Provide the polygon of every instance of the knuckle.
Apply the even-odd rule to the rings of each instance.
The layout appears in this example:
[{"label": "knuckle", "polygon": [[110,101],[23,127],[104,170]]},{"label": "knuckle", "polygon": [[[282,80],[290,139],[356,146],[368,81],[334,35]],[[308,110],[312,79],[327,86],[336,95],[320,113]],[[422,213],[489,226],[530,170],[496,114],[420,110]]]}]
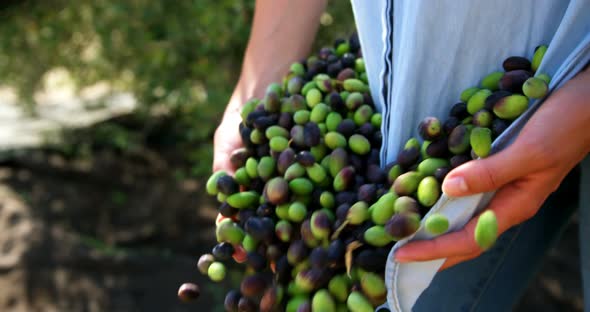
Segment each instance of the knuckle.
[{"label": "knuckle", "polygon": [[485,188],[496,189],[500,187],[501,187],[500,182],[497,177],[495,172],[490,166],[482,165],[480,168],[478,175],[477,174],[476,179],[482,181],[485,186]]}]

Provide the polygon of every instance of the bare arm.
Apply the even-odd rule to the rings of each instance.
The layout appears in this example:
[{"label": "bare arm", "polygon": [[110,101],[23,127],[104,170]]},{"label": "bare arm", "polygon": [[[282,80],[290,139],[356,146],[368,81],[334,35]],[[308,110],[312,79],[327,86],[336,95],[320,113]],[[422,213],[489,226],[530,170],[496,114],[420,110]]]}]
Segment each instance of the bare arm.
[{"label": "bare arm", "polygon": [[319,25],[320,17],[325,8],[327,0],[257,0],[252,28],[241,71],[240,77],[228,104],[221,122],[216,132],[214,142],[214,156],[213,171],[224,170],[232,172],[229,160],[230,153],[242,145],[238,133],[238,126],[240,122],[240,117],[239,113],[243,104],[252,97],[261,97],[267,85],[273,82],[279,82],[292,63],[301,59],[309,53]]}]

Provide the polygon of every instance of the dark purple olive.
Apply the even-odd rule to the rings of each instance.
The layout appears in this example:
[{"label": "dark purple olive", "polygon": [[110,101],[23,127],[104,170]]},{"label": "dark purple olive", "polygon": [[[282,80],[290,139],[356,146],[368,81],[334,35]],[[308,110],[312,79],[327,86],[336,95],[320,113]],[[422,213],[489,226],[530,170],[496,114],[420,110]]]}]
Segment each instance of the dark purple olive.
[{"label": "dark purple olive", "polygon": [[250,297],[255,297],[261,295],[267,287],[267,282],[263,275],[259,273],[258,273],[245,277],[242,281],[240,287],[240,291],[243,296]]},{"label": "dark purple olive", "polygon": [[387,174],[377,165],[371,164],[367,166],[366,175],[366,177],[368,182],[377,184],[384,183],[387,178]]},{"label": "dark purple olive", "polygon": [[522,93],[522,86],[527,79],[531,77],[531,72],[524,70],[514,70],[505,73],[499,82],[499,86],[500,90],[508,91],[514,93]]},{"label": "dark purple olive", "polygon": [[341,134],[347,138],[354,134],[355,134],[356,125],[352,119],[344,119],[337,127],[336,131]]},{"label": "dark purple olive", "polygon": [[379,166],[380,164],[380,153],[379,149],[375,148],[373,148],[366,157],[367,158],[366,160],[367,166],[370,165],[374,165]]},{"label": "dark purple olive", "polygon": [[314,165],[316,161],[315,158],[311,152],[307,151],[302,151],[295,155],[295,161],[296,161],[300,164],[305,167],[309,167]]},{"label": "dark purple olive", "polygon": [[351,206],[351,204],[347,203],[341,203],[336,209],[336,215],[337,219],[342,221],[346,220],[348,212]]},{"label": "dark purple olive", "polygon": [[403,150],[398,154],[397,159],[397,164],[404,168],[408,168],[416,164],[420,156],[420,152],[417,148],[413,147],[411,147]]},{"label": "dark purple olive", "polygon": [[232,290],[227,293],[225,297],[224,304],[225,311],[232,312],[238,312],[238,308],[239,302],[242,296],[237,290]]},{"label": "dark purple olive", "polygon": [[371,145],[374,146],[379,146],[379,148],[382,144],[382,132],[380,131],[376,131],[371,138]]},{"label": "dark purple olive", "polygon": [[451,117],[455,117],[460,120],[464,119],[470,115],[468,111],[467,112],[467,107],[466,103],[462,102],[457,102],[459,103],[454,104],[451,109],[449,114]]},{"label": "dark purple olive", "polygon": [[262,193],[264,189],[265,183],[262,179],[258,178],[254,179],[252,179],[250,185],[250,189],[255,191],[259,193]]},{"label": "dark purple olive", "polygon": [[292,114],[287,112],[284,112],[279,115],[278,124],[281,127],[286,129],[290,129],[294,124]]},{"label": "dark purple olive", "polygon": [[250,209],[241,209],[238,213],[238,218],[242,225],[244,225],[251,217],[255,216],[255,211]]},{"label": "dark purple olive", "polygon": [[251,155],[250,151],[248,149],[244,148],[238,148],[231,153],[230,157],[230,161],[232,165],[233,168],[236,169],[244,166],[246,161]]},{"label": "dark purple olive", "polygon": [[291,243],[288,249],[287,254],[287,258],[289,262],[291,265],[295,265],[302,261],[303,260],[308,256],[309,250],[308,248],[302,240],[296,240]]},{"label": "dark purple olive", "polygon": [[322,247],[315,247],[311,252],[309,258],[312,268],[323,269],[328,265],[328,254],[327,250]]},{"label": "dark purple olive", "polygon": [[329,64],[327,67],[326,73],[331,77],[334,78],[338,76],[338,75],[342,70],[344,68],[341,61],[336,61],[336,62]]},{"label": "dark purple olive", "polygon": [[339,93],[334,91],[329,94],[328,99],[328,103],[327,103],[334,111],[341,112],[346,108],[343,100]]},{"label": "dark purple olive", "polygon": [[341,61],[343,67],[352,68],[354,68],[356,59],[355,55],[347,52],[342,56]]},{"label": "dark purple olive", "polygon": [[451,168],[453,168],[453,169],[471,160],[471,157],[464,155],[454,155],[450,160]]},{"label": "dark purple olive", "polygon": [[521,70],[530,71],[531,69],[531,63],[527,58],[523,57],[515,56],[511,56],[504,60],[502,65],[503,65],[504,70],[507,72],[515,70]]},{"label": "dark purple olive", "polygon": [[217,181],[217,187],[220,192],[224,194],[229,195],[236,193],[239,191],[239,186],[232,176],[226,175],[219,177]]},{"label": "dark purple olive", "polygon": [[286,284],[291,281],[291,273],[292,267],[289,263],[286,255],[284,255],[276,261],[276,270],[275,275],[277,279],[278,282],[282,284]]},{"label": "dark purple olive", "polygon": [[318,53],[318,55],[321,60],[327,60],[329,56],[333,55],[333,49],[328,47],[322,47]]},{"label": "dark purple olive", "polygon": [[240,136],[245,147],[251,147],[255,144],[252,143],[250,136],[251,138],[252,129],[248,127],[242,127],[244,128],[240,129]]},{"label": "dark purple olive", "polygon": [[250,252],[247,256],[247,260],[248,266],[258,272],[262,271],[266,268],[267,262],[264,256],[263,256],[258,253]]},{"label": "dark purple olive", "polygon": [[319,144],[320,142],[321,136],[321,132],[317,124],[315,123],[309,122],[305,124],[304,129],[304,142],[307,147],[313,147]]},{"label": "dark purple olive", "polygon": [[256,211],[256,215],[260,217],[270,217],[274,216],[275,212],[275,210],[273,206],[267,203],[263,203],[258,207]]},{"label": "dark purple olive", "polygon": [[344,258],[346,250],[346,247],[343,241],[338,239],[332,241],[328,247],[327,252],[327,263],[330,268],[339,268],[344,266]]},{"label": "dark purple olive", "polygon": [[351,205],[355,203],[358,199],[357,195],[355,192],[345,191],[344,192],[340,192],[336,193],[335,197],[337,206],[338,205],[345,204],[345,203]]},{"label": "dark purple olive", "polygon": [[356,53],[359,52],[360,48],[360,42],[358,36],[358,35],[355,31],[349,38],[349,42],[350,50],[352,53]]},{"label": "dark purple olive", "polygon": [[365,184],[361,186],[360,186],[358,190],[357,195],[358,199],[367,203],[373,203],[376,197],[377,188],[375,184]]},{"label": "dark purple olive", "polygon": [[246,297],[241,297],[238,304],[238,312],[253,312],[257,311],[257,306],[255,302],[254,302],[250,299]]},{"label": "dark purple olive", "polygon": [[426,148],[426,154],[431,157],[441,158],[445,158],[449,153],[449,147],[446,138],[441,138],[437,140],[430,143]]},{"label": "dark purple olive", "polygon": [[337,56],[333,54],[332,54],[328,56],[326,60],[328,64],[331,64],[339,60],[338,56]]},{"label": "dark purple olive", "polygon": [[254,121],[259,118],[268,115],[266,114],[268,113],[263,110],[255,110],[247,115],[246,120],[246,125],[250,127],[253,127],[254,125]]},{"label": "dark purple olive", "polygon": [[362,124],[357,130],[356,133],[363,135],[365,137],[370,138],[376,130],[375,126],[374,126],[369,122]]},{"label": "dark purple olive", "polygon": [[399,240],[411,235],[417,231],[420,225],[420,217],[418,214],[410,212],[405,212],[396,214],[389,220],[385,226],[385,231],[390,235],[396,240]]},{"label": "dark purple olive", "polygon": [[184,302],[189,302],[194,300],[198,298],[200,294],[200,290],[199,286],[193,283],[185,283],[180,286],[180,287],[178,291],[178,298]]},{"label": "dark purple olive", "polygon": [[350,68],[343,68],[338,74],[336,78],[337,80],[342,81],[346,80],[347,79],[352,79],[357,77],[355,72],[354,69]]},{"label": "dark purple olive", "polygon": [[443,132],[447,135],[449,135],[455,127],[459,125],[460,124],[460,120],[457,117],[451,116],[444,122],[443,127]]},{"label": "dark purple olive", "polygon": [[501,119],[496,119],[492,122],[491,131],[492,129],[492,134],[495,138],[496,137],[500,136],[510,125],[510,121],[505,120]]},{"label": "dark purple olive", "polygon": [[326,62],[322,60],[316,60],[318,61],[311,63],[313,64],[308,64],[309,70],[309,72],[324,73],[326,72],[327,62]]},{"label": "dark purple olive", "polygon": [[273,235],[275,231],[275,225],[272,219],[267,217],[263,218],[255,217],[250,217],[245,223],[245,230],[250,236],[256,240],[261,241],[268,241],[272,240]]},{"label": "dark purple olive", "polygon": [[221,261],[227,261],[231,259],[234,252],[234,248],[231,244],[226,242],[224,242],[217,244],[212,250],[212,254],[215,258],[216,260]]},{"label": "dark purple olive", "polygon": [[266,156],[270,154],[270,147],[268,143],[264,143],[266,144],[258,145],[256,148],[256,153],[257,157],[261,158]]},{"label": "dark purple olive", "polygon": [[447,167],[439,167],[441,168],[437,168],[434,173],[434,177],[441,183],[445,180],[444,179],[449,172],[450,172],[451,168]]},{"label": "dark purple olive", "polygon": [[372,96],[368,92],[364,92],[363,94],[363,98],[364,104],[372,106],[374,106],[374,104]]},{"label": "dark purple olive", "polygon": [[384,270],[387,259],[387,255],[381,254],[375,250],[370,249],[363,250],[354,257],[354,265],[356,265],[362,269],[367,271],[374,272],[380,272]]},{"label": "dark purple olive", "polygon": [[219,207],[218,209],[220,214],[225,217],[233,217],[239,210],[235,208],[230,206],[227,202],[223,202]]},{"label": "dark purple olive", "polygon": [[263,116],[256,118],[253,122],[253,127],[257,129],[263,131],[267,128],[277,123],[277,118],[272,116]]}]

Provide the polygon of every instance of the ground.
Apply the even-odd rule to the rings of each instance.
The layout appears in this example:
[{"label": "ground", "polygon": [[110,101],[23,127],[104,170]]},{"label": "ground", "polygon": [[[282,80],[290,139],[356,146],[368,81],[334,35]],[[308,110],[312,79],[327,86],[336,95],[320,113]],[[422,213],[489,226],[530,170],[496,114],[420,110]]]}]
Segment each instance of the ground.
[{"label": "ground", "polygon": [[[111,152],[100,152],[92,161],[66,159],[58,153],[39,149],[32,149],[6,159],[0,165],[0,290],[0,311],[221,311],[224,291],[230,288],[229,281],[221,287],[210,283],[196,271],[196,259],[200,254],[209,250],[214,241],[215,203],[203,194],[203,180],[171,174],[175,169],[172,161],[156,153],[131,156],[124,156]],[[541,270],[517,307],[515,311],[583,311],[581,289],[576,218],[568,227],[558,246],[547,257]],[[201,298],[193,304],[180,303],[176,297],[177,286],[186,281],[196,281],[202,288]]]}]

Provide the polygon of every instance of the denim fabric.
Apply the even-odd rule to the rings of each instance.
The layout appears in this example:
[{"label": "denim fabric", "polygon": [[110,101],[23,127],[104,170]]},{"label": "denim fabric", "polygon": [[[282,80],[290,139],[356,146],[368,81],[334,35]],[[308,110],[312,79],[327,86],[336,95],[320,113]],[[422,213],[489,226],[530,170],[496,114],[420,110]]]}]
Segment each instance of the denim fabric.
[{"label": "denim fabric", "polygon": [[[538,71],[552,75],[551,90],[557,89],[574,76],[590,59],[590,0],[498,0],[494,1],[472,0],[407,1],[379,0],[368,1],[352,0],[353,8],[374,100],[383,115],[383,147],[381,152],[382,164],[391,161],[408,138],[417,135],[416,125],[425,116],[435,116],[444,119],[452,105],[458,101],[460,93],[464,88],[475,85],[485,74],[501,69],[501,60],[512,55],[532,56],[534,48],[540,44],[549,44],[549,48]],[[483,290],[501,286],[509,282],[502,279],[504,271],[518,270],[516,258],[522,257],[510,250],[526,250],[531,259],[538,260],[551,241],[559,232],[560,226],[539,234],[535,221],[543,224],[542,217],[553,210],[546,205],[538,217],[503,236],[498,248],[505,248],[496,259],[500,263],[492,268],[497,271],[482,287],[477,286],[486,270],[486,257],[492,257],[493,253],[442,274],[435,274],[444,259],[421,263],[399,265],[393,262],[393,252],[408,240],[398,242],[392,251],[387,269],[388,303],[393,310],[409,311],[425,288],[415,308],[424,306],[440,312],[440,307],[427,306],[431,302],[439,302],[448,296],[460,302],[472,303],[476,297],[480,307],[485,298]],[[487,193],[459,199],[449,198],[444,194],[433,210],[449,216],[453,230],[462,227],[478,210],[483,208],[494,193]],[[494,144],[494,151],[500,150],[511,142],[542,101],[534,101],[527,112],[512,125]],[[590,218],[587,208],[580,214],[583,234],[588,237]],[[529,275],[523,270],[521,275],[514,275],[518,282],[510,281],[513,285],[525,285]],[[548,235],[547,244],[527,244],[540,235]],[[412,239],[430,238],[420,230]],[[586,278],[585,293],[590,286],[587,266],[584,272]],[[465,278],[464,287],[455,284],[458,277]],[[448,295],[454,291],[463,295],[463,299]],[[589,259],[588,247],[584,247],[585,259]],[[505,302],[512,302],[515,297],[507,296]],[[523,248],[522,243],[532,248]]]},{"label": "denim fabric", "polygon": [[582,163],[582,170],[580,188],[580,209],[579,213],[580,219],[579,223],[581,260],[581,269],[583,280],[583,294],[585,299],[584,306],[584,311],[590,311],[590,245],[589,241],[590,237],[590,155]]}]

